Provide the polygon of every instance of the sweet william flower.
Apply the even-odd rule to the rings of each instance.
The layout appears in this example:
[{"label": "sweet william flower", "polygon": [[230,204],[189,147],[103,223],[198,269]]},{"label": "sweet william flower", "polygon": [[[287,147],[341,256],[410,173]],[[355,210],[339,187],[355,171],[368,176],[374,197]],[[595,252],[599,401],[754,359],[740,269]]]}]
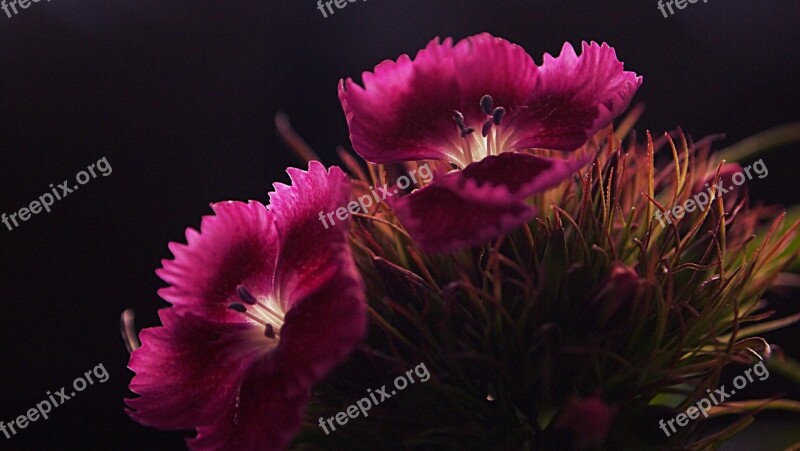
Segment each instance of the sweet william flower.
[{"label": "sweet william flower", "polygon": [[570,449],[577,451],[596,448],[605,441],[616,414],[616,408],[607,405],[599,396],[594,395],[589,397],[573,399],[560,413],[554,421],[554,429],[569,431],[572,443]]},{"label": "sweet william flower", "polygon": [[353,148],[364,158],[374,164],[426,159],[441,160],[451,164],[457,169],[438,178],[429,185],[392,203],[404,225],[420,246],[429,251],[445,251],[478,244],[521,225],[535,215],[535,210],[524,202],[527,197],[556,185],[586,163],[588,159],[555,159],[534,155],[533,149],[574,151],[625,109],[642,81],[635,73],[624,71],[612,48],[605,44],[583,43],[580,57],[568,43],[557,58],[545,53],[543,65],[537,66],[523,48],[483,32],[454,44],[452,39],[434,39],[412,59],[405,54],[396,61],[385,61],[363,76],[363,88],[350,79],[340,81],[339,95],[349,128]]},{"label": "sweet william flower", "polygon": [[132,353],[129,367],[136,373],[129,388],[140,397],[126,400],[129,415],[141,424],[166,429],[197,429],[197,436],[187,441],[192,449],[276,450],[285,448],[299,428],[312,386],[347,356],[364,334],[366,321],[363,282],[356,269],[347,240],[348,224],[343,220],[328,229],[321,227],[316,216],[320,210],[330,211],[348,202],[351,188],[345,174],[336,167],[327,172],[319,163],[311,162],[307,172],[289,168],[293,186],[276,184],[268,208],[257,202],[225,202],[212,205],[215,215],[203,218],[199,232],[187,229],[187,245],[169,244],[175,260],[165,260],[157,274],[170,285],[159,294],[173,306],[159,311],[163,326],[141,332],[142,347]]}]

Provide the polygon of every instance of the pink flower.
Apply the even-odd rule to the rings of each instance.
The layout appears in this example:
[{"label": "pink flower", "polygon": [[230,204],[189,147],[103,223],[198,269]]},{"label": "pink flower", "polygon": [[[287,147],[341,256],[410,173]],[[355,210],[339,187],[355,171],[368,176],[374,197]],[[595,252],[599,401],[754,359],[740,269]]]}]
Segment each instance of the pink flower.
[{"label": "pink flower", "polygon": [[559,58],[545,54],[543,64],[538,67],[522,48],[483,32],[454,44],[452,39],[434,39],[412,59],[405,54],[396,61],[385,61],[363,76],[363,88],[350,79],[340,82],[339,95],[350,131],[350,137],[355,150],[369,162],[382,163],[427,159],[447,161],[459,169],[439,178],[429,185],[395,202],[395,210],[419,245],[430,251],[443,251],[481,243],[528,221],[536,212],[523,201],[531,195],[554,186],[586,163],[585,159],[559,160],[532,155],[530,151],[536,148],[566,151],[576,150],[625,109],[642,81],[636,74],[624,71],[612,48],[605,44],[585,43],[580,56],[566,43]]},{"label": "pink flower", "polygon": [[599,396],[589,396],[591,397],[573,399],[559,414],[555,420],[554,425],[555,429],[569,431],[572,443],[570,449],[575,450],[594,449],[605,442],[614,419],[617,409],[608,405]]},{"label": "pink flower", "polygon": [[170,243],[175,260],[165,260],[157,275],[171,285],[158,293],[174,307],[159,311],[163,326],[141,331],[142,347],[132,353],[129,366],[136,374],[129,388],[141,397],[126,400],[131,418],[145,425],[166,429],[197,429],[197,436],[187,441],[193,449],[243,449],[273,450],[285,448],[299,428],[311,387],[347,356],[364,335],[366,321],[363,282],[355,266],[347,240],[348,224],[343,221],[327,229],[321,226],[317,218],[318,211],[331,211],[350,200],[350,184],[341,170],[334,167],[327,173],[321,164],[312,161],[307,172],[289,168],[293,186],[276,184],[269,208],[257,202],[225,202],[212,205],[215,215],[203,218],[199,232],[187,229],[187,245]]}]

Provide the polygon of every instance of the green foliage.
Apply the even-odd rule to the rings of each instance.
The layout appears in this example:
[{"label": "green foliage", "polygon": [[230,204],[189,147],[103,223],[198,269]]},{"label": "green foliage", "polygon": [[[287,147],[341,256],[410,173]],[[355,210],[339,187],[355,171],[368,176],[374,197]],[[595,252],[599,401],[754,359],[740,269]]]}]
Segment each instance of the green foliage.
[{"label": "green foliage", "polygon": [[[575,400],[598,396],[616,415],[604,441],[607,448],[654,449],[669,447],[711,448],[752,422],[751,409],[720,406],[717,413],[740,414],[741,420],[715,436],[704,435],[704,422],[697,419],[669,439],[658,429],[658,419],[669,419],[719,385],[721,369],[731,364],[749,364],[770,356],[770,345],[754,335],[793,323],[798,317],[770,322],[761,296],[798,255],[797,222],[788,225],[773,207],[749,208],[747,196],[733,192],[663,227],[654,215],[692,198],[694,186],[710,180],[714,186],[723,166],[710,151],[712,140],[691,144],[681,132],[639,144],[634,136],[622,143],[626,130],[604,131],[578,151],[595,159],[574,178],[531,200],[540,214],[527,225],[481,247],[447,254],[427,255],[416,248],[387,204],[382,204],[366,215],[356,215],[350,238],[369,291],[370,334],[362,347],[317,390],[307,416],[307,426],[296,442],[299,447],[342,449],[562,449],[582,434],[582,425],[567,422],[564,410]],[[355,419],[326,437],[317,424],[318,417],[330,417],[365,396],[366,389],[387,384],[422,361],[428,366],[432,379],[409,388],[372,409],[368,418]],[[350,163],[357,195],[383,183],[387,173],[398,168],[368,166],[369,174]],[[665,162],[656,165],[656,154]]]}]

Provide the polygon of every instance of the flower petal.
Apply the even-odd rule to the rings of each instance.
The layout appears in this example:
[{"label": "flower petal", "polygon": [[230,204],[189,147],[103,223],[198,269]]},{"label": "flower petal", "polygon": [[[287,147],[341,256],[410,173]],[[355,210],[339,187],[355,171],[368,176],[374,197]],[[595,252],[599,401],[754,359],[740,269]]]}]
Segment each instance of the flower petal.
[{"label": "flower petal", "polygon": [[215,215],[203,217],[199,233],[189,228],[186,233],[188,244],[170,243],[169,247],[175,256],[175,260],[162,260],[162,268],[155,272],[171,286],[158,290],[161,297],[173,304],[179,313],[189,312],[219,320],[237,320],[240,315],[227,309],[230,303],[239,302],[236,296],[236,287],[242,283],[254,294],[259,295],[271,293],[274,268],[278,250],[277,237],[272,216],[265,206],[255,201],[246,203],[232,201],[212,204]]},{"label": "flower petal", "polygon": [[300,428],[305,408],[310,399],[310,391],[302,388],[297,392],[285,389],[296,384],[292,375],[275,367],[265,358],[255,363],[242,382],[237,404],[224,415],[218,415],[215,422],[208,426],[199,427],[197,436],[193,439],[188,440],[188,445],[194,450],[216,450],[223,449],[276,451],[286,449]]},{"label": "flower petal", "polygon": [[535,211],[524,202],[527,197],[555,186],[591,160],[591,156],[567,160],[551,159],[520,153],[506,153],[495,156],[490,156],[468,166],[463,170],[449,173],[427,186],[393,202],[392,206],[403,224],[420,247],[428,251],[446,251],[481,244],[521,225],[533,217]]},{"label": "flower petal", "polygon": [[581,55],[577,56],[572,46],[566,42],[559,57],[555,58],[546,53],[537,75],[537,84],[526,101],[527,109],[512,117],[503,125],[516,128],[515,141],[510,145],[512,149],[531,148],[543,148],[568,151],[580,147],[599,130],[606,126],[626,108],[643,79],[632,72],[624,71],[622,62],[617,59],[615,50],[606,44],[589,43],[583,42]]},{"label": "flower petal", "polygon": [[328,173],[319,162],[311,162],[307,172],[294,169],[288,171],[292,180],[292,186],[276,185],[276,192],[270,194],[270,210],[275,213],[281,245],[275,277],[275,294],[287,311],[281,339],[288,365],[296,377],[314,383],[347,355],[364,335],[366,326],[366,302],[363,283],[355,265],[347,239],[350,221],[340,221],[326,228],[319,219],[318,212],[330,212],[347,205],[351,195],[351,185],[345,174],[338,167],[332,167]]},{"label": "flower petal", "polygon": [[536,67],[531,58],[522,48],[505,40],[483,33],[463,40],[454,46],[450,37],[440,43],[438,38],[433,40],[411,60],[406,54],[395,61],[384,61],[376,67],[373,73],[365,72],[362,76],[364,84],[363,88],[350,79],[339,83],[339,95],[350,131],[350,137],[355,150],[369,162],[382,163],[426,159],[461,161],[459,129],[453,119],[454,109],[463,113],[467,123],[478,130],[487,115],[478,106],[482,96],[489,93],[494,99],[494,105],[503,106],[509,114],[521,107],[536,83],[535,77]]},{"label": "flower petal", "polygon": [[[188,246],[172,245],[176,258],[159,273],[176,286],[166,294],[173,297],[175,307],[159,312],[164,326],[141,332],[143,346],[131,355],[130,368],[137,372],[129,387],[141,397],[127,400],[131,417],[144,424],[161,428],[196,429],[199,435],[187,443],[194,449],[284,449],[299,428],[312,386],[349,354],[366,332],[364,283],[356,269],[347,240],[349,225],[346,220],[329,227],[318,221],[319,213],[335,210],[350,199],[350,183],[338,167],[328,171],[320,164],[312,161],[307,172],[290,168],[293,186],[276,184],[269,209],[260,204],[231,202],[214,205],[216,216],[203,219],[200,232],[187,231]],[[249,303],[255,311],[277,300],[283,313],[283,325],[266,338],[265,327],[254,316],[226,308],[241,282],[260,301]]]},{"label": "flower petal", "polygon": [[291,186],[276,183],[274,192],[270,193],[270,211],[275,215],[281,246],[275,278],[276,295],[284,305],[284,311],[288,311],[296,300],[316,290],[327,282],[337,270],[335,264],[341,253],[349,253],[346,239],[349,228],[349,219],[336,222],[331,226],[319,219],[320,215],[348,205],[352,191],[348,177],[337,167],[332,167],[329,172],[318,162],[312,161],[307,172],[293,168],[287,170],[292,181]]},{"label": "flower petal", "polygon": [[406,229],[420,248],[428,252],[444,252],[483,243],[526,222],[534,216],[536,210],[521,201],[513,201],[505,203],[486,202],[466,197],[434,182],[434,183],[392,202],[392,206]]},{"label": "flower petal", "polygon": [[546,148],[558,150],[575,150],[626,108],[643,79],[634,73],[625,71],[614,50],[606,44],[584,43],[580,57],[568,43],[558,58],[545,54],[543,66],[537,66],[523,48],[484,33],[463,40],[454,45],[452,39],[435,39],[412,60],[405,54],[396,61],[385,61],[377,66],[373,73],[365,72],[363,88],[350,79],[340,81],[339,96],[348,123],[353,148],[368,161],[379,163],[426,159],[444,160],[463,165],[463,143],[453,117],[454,109],[463,113],[465,124],[478,131],[487,117],[478,105],[481,97],[487,94],[493,97],[493,104],[506,110],[505,119],[497,126],[504,141],[501,152],[529,148]]},{"label": "flower petal", "polygon": [[159,311],[163,327],[146,329],[141,332],[142,347],[132,353],[129,367],[136,373],[129,388],[141,397],[126,400],[129,415],[141,424],[166,429],[198,429],[198,436],[188,442],[195,449],[282,449],[299,427],[303,410],[307,401],[308,390],[280,366],[273,347],[263,334],[263,329],[248,323],[220,323],[189,313],[180,316],[173,307]]},{"label": "flower petal", "polygon": [[286,322],[281,331],[281,340],[280,347],[287,366],[300,383],[310,385],[319,381],[332,369],[347,357],[364,336],[366,329],[366,301],[363,284],[350,255],[342,255],[338,262],[331,261],[338,268],[324,284],[315,291],[296,301],[293,308],[286,314]]},{"label": "flower petal", "polygon": [[460,171],[454,171],[436,181],[464,197],[489,203],[506,203],[524,199],[531,195],[545,190],[557,185],[591,160],[592,155],[586,155],[580,158],[568,159],[554,159],[541,157],[519,152],[509,152],[494,156],[490,156],[471,164]]}]

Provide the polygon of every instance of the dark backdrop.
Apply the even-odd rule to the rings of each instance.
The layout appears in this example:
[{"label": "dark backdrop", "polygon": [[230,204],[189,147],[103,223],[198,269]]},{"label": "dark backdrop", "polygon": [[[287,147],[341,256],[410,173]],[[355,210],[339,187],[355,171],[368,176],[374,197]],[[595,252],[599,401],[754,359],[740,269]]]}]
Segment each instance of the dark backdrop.
[{"label": "dark backdrop", "polygon": [[[155,293],[163,285],[153,272],[169,255],[167,241],[182,240],[185,227],[196,227],[212,201],[255,198],[263,201],[273,182],[288,180],[283,168],[300,164],[274,135],[273,118],[277,110],[287,111],[297,128],[328,163],[335,163],[334,146],[348,143],[346,126],[336,95],[337,79],[369,70],[381,60],[416,51],[435,36],[460,38],[485,30],[523,45],[539,63],[543,52],[558,52],[563,41],[597,40],[611,43],[628,69],[644,75],[644,84],[634,101],[646,103],[647,111],[636,129],[662,132],[680,125],[696,138],[725,131],[727,145],[768,127],[798,120],[799,12],[795,0],[713,0],[692,4],[665,20],[653,0],[621,1],[519,0],[515,1],[387,0],[354,3],[324,19],[313,0],[216,2],[208,1],[53,0],[37,2],[10,19],[0,12],[0,212],[12,213],[104,156],[113,168],[112,175],[96,179],[11,232],[0,224],[0,418],[8,423],[54,391],[101,362],[110,371],[109,382],[93,386],[9,440],[0,434],[1,449],[144,449],[181,447],[183,434],[159,432],[136,425],[122,411],[131,375],[118,329],[119,312],[128,307],[136,308],[138,327],[157,325],[156,309],[165,305]],[[798,203],[794,171],[799,159],[796,146],[768,156],[769,177],[752,183],[751,193],[771,203]]]}]

